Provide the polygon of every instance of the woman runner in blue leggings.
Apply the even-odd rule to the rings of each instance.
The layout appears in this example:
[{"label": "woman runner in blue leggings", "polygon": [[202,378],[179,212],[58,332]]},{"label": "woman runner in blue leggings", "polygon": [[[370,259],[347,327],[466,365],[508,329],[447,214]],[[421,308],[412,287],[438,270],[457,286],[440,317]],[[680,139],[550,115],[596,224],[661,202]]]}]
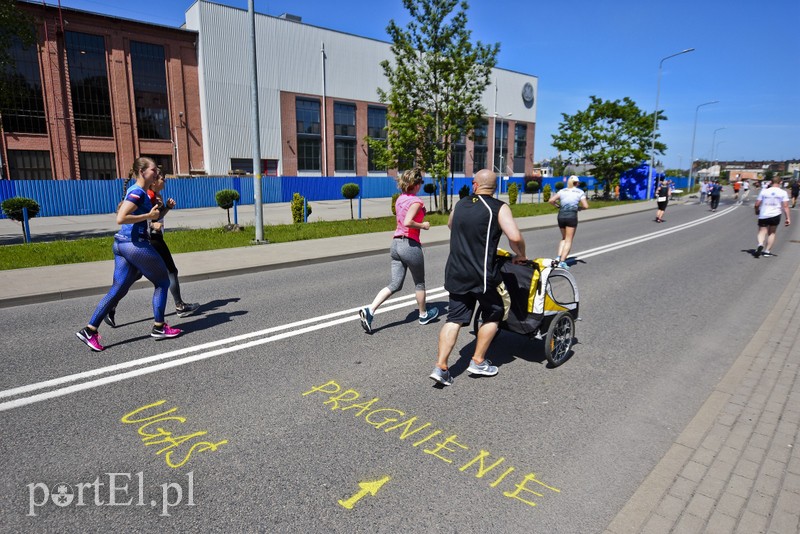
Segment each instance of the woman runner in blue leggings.
[{"label": "woman runner in blue leggings", "polygon": [[153,206],[146,192],[159,175],[159,171],[152,159],[140,157],[134,163],[131,173],[136,182],[127,189],[125,196],[118,209],[116,222],[121,225],[120,231],[115,234],[113,248],[115,263],[113,285],[97,306],[87,326],[75,335],[94,351],[101,351],[105,348],[100,344],[99,325],[110,309],[114,308],[141,274],[151,281],[155,287],[153,297],[154,325],[151,331],[151,336],[157,338],[171,338],[179,336],[183,331],[171,327],[164,322],[164,315],[170,283],[166,264],[149,242],[148,220],[157,220],[160,216],[159,205]]}]

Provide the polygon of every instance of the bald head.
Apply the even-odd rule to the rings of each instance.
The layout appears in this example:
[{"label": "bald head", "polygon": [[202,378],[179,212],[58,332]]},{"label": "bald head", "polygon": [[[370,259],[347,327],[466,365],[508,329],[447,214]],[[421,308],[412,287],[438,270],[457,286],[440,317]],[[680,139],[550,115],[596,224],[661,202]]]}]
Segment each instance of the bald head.
[{"label": "bald head", "polygon": [[475,174],[473,180],[476,186],[474,191],[478,194],[487,193],[494,193],[497,185],[497,177],[495,173],[488,169],[482,169]]}]

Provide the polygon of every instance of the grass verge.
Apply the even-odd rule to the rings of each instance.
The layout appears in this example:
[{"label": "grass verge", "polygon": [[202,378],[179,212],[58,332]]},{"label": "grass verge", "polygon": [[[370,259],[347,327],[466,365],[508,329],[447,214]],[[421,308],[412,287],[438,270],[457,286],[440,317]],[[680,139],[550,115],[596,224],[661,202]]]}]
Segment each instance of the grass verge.
[{"label": "grass verge", "polygon": [[[5,245],[0,248],[0,270],[80,263],[113,259],[112,247],[113,236],[95,238],[88,238],[16,245]],[[264,236],[270,243],[277,243],[389,231],[396,229],[396,222],[393,216],[355,220],[323,221],[308,223],[264,226]],[[221,228],[178,231],[171,231],[166,234],[166,239],[172,254],[250,246],[255,234],[255,227],[245,227],[239,232],[227,232]],[[512,212],[516,218],[554,213],[557,209],[546,203],[529,204],[524,203],[511,206]],[[445,225],[448,218],[446,214],[430,213],[426,218],[432,226]],[[620,204],[616,201],[591,201],[592,209]]]}]

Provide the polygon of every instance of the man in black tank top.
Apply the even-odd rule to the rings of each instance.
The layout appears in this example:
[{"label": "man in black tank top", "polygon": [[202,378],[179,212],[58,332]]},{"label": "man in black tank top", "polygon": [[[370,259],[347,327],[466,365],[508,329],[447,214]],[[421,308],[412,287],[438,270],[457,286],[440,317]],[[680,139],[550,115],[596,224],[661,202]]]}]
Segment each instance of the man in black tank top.
[{"label": "man in black tank top", "polygon": [[456,204],[450,214],[448,225],[451,230],[450,251],[445,270],[445,288],[450,293],[448,316],[440,332],[436,367],[430,377],[439,383],[448,386],[452,384],[447,362],[462,326],[468,325],[476,304],[481,306],[483,323],[479,330],[474,354],[467,369],[467,373],[492,376],[498,373],[497,369],[484,355],[496,333],[504,312],[502,299],[497,289],[502,280],[496,261],[496,251],[501,236],[505,234],[515,255],[514,263],[523,263],[527,261],[524,241],[508,205],[493,197],[497,183],[497,175],[493,172],[484,168],[476,174],[472,183],[473,194],[462,199]]}]

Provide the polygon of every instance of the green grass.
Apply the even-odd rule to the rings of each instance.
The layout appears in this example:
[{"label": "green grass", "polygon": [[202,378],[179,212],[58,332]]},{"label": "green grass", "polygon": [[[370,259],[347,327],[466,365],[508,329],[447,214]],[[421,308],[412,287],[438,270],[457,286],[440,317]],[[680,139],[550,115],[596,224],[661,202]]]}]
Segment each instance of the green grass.
[{"label": "green grass", "polygon": [[[80,263],[113,259],[112,247],[113,236],[17,245],[7,245],[0,247],[0,270]],[[307,223],[265,226],[264,236],[270,243],[277,243],[388,231],[395,230],[396,222],[393,216],[355,220],[325,221]],[[250,246],[255,237],[255,227],[245,227],[241,232],[226,232],[221,228],[178,231],[171,231],[166,234],[166,239],[172,254]],[[512,212],[516,218],[554,213],[556,209],[548,204],[534,204],[524,203],[511,206]],[[433,226],[446,225],[449,216],[431,212],[426,218]],[[594,208],[620,204],[615,201],[593,201],[589,204]]]}]

